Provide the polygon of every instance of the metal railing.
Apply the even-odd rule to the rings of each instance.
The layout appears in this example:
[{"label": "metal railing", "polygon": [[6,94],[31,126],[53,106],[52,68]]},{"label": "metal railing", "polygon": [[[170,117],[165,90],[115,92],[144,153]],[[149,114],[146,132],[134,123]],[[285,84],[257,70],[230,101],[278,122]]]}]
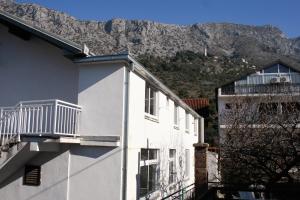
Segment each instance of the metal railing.
[{"label": "metal railing", "polygon": [[265,84],[245,85],[235,85],[237,86],[232,85],[224,86],[221,90],[221,95],[228,95],[247,94],[275,94],[294,93],[300,93],[300,84],[284,84],[286,83],[280,84]]},{"label": "metal railing", "polygon": [[77,105],[66,102],[59,100],[41,100],[39,101],[23,101],[19,103],[13,107],[0,107],[0,145],[1,147],[20,140],[20,135],[24,134],[41,135],[49,134],[70,135],[74,135],[78,133],[78,123],[81,111],[81,107]]},{"label": "metal railing", "polygon": [[195,199],[195,186],[196,185],[192,184],[187,186],[183,188],[182,188],[175,192],[167,196],[162,198],[161,200],[190,200]]}]

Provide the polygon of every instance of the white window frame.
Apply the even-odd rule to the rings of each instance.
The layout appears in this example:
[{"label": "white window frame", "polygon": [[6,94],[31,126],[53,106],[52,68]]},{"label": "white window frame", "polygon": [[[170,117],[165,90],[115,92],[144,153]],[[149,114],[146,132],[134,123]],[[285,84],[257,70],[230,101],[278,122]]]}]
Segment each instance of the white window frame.
[{"label": "white window frame", "polygon": [[[142,150],[146,150],[148,155],[147,158],[148,156],[147,160],[142,160],[142,155],[140,161],[140,165],[139,167],[141,171],[141,167],[148,166],[147,173],[148,173],[147,176],[147,193],[143,195],[142,196],[140,191],[141,187],[140,185],[139,191],[139,195],[140,197],[144,197],[152,193],[156,192],[159,188],[158,189],[158,184],[160,180],[159,179],[159,169],[160,165],[159,158],[159,149],[149,149],[143,148],[145,149],[141,149],[141,151],[142,153]],[[153,164],[157,165],[156,169],[157,173],[155,174],[156,176],[156,182],[157,182],[155,186],[154,190],[149,191],[150,174],[149,175],[150,167],[151,165],[155,165]],[[151,159],[150,161],[150,151],[156,151],[156,155],[157,155],[155,159]],[[141,177],[141,174],[140,175]]]},{"label": "white window frame", "polygon": [[[176,149],[169,149],[169,184],[172,184],[176,182],[177,173],[176,162]],[[171,171],[171,163],[173,163],[173,168]],[[171,155],[171,151],[173,151],[173,155]]]},{"label": "white window frame", "polygon": [[197,136],[198,134],[198,127],[199,129],[198,124],[198,119],[196,118],[194,118],[194,135]]},{"label": "white window frame", "polygon": [[[158,118],[158,93],[157,89],[156,89],[150,85],[151,84],[146,83],[145,88],[145,99],[144,101],[145,107],[144,109],[145,115],[153,119],[157,120]],[[153,92],[153,104],[151,105],[151,101],[152,101],[151,96],[151,92]],[[152,105],[154,107],[151,109],[151,107]],[[153,113],[150,111],[153,110]]]},{"label": "white window frame", "polygon": [[185,130],[188,134],[189,133],[190,127],[189,112],[187,111],[185,111]]}]

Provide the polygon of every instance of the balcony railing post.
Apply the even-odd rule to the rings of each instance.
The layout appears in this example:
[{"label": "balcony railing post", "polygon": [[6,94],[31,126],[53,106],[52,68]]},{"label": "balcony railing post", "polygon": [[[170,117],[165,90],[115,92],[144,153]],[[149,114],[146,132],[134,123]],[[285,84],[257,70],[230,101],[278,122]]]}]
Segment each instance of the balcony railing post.
[{"label": "balcony railing post", "polygon": [[17,142],[20,142],[21,141],[20,136],[22,128],[22,103],[20,103],[18,113],[18,124],[17,128],[18,126],[17,131]]},{"label": "balcony railing post", "polygon": [[54,134],[58,131],[56,129],[57,123],[57,116],[58,108],[57,110],[58,105],[58,101],[56,99],[54,102],[54,115],[53,119],[54,117],[53,122],[53,132]]}]

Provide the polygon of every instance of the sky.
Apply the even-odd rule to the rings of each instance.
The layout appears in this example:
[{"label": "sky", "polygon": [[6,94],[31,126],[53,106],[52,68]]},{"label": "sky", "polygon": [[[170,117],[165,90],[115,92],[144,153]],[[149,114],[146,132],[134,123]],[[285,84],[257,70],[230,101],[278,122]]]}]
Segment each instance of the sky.
[{"label": "sky", "polygon": [[151,20],[163,23],[184,25],[197,23],[224,22],[253,25],[272,25],[278,27],[284,32],[286,36],[291,38],[300,36],[300,0],[17,0],[17,2],[28,3],[36,3],[46,7],[67,13],[79,19],[105,21],[114,18],[137,19]]}]

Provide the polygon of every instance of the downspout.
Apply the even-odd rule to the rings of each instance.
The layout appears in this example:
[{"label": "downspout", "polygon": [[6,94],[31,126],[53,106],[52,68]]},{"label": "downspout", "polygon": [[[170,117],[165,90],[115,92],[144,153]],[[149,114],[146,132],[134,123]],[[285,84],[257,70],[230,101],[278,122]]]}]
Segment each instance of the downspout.
[{"label": "downspout", "polygon": [[129,119],[129,91],[130,93],[129,84],[129,74],[131,69],[133,69],[133,63],[130,63],[129,66],[125,67],[125,80],[124,85],[125,83],[124,94],[124,107],[125,105],[124,114],[124,127],[122,143],[123,151],[122,149],[123,155],[122,154],[123,158],[122,175],[122,200],[126,200],[127,194],[127,165],[128,155],[127,150],[128,152],[128,139]]}]

